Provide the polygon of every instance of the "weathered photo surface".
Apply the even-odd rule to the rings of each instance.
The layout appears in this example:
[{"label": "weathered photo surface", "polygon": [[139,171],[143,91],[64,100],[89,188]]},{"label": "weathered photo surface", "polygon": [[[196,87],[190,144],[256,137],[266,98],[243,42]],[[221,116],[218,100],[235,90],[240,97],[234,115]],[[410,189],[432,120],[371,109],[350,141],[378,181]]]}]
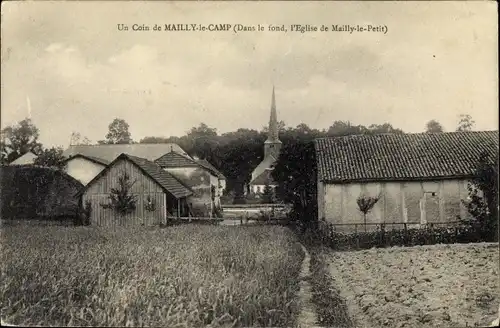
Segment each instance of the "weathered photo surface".
[{"label": "weathered photo surface", "polygon": [[243,327],[457,327],[498,325],[500,300],[498,188],[498,32],[497,3],[489,1],[397,2],[288,1],[245,2],[219,1],[70,1],[5,1],[1,6],[0,275],[0,309],[2,326]]}]

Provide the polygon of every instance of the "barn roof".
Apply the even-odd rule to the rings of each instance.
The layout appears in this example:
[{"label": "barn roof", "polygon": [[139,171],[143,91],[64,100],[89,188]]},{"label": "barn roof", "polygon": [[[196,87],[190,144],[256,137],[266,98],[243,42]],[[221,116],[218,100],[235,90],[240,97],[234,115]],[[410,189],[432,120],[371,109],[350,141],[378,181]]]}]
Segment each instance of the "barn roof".
[{"label": "barn roof", "polygon": [[102,176],[105,175],[114,164],[121,159],[127,160],[136,165],[142,172],[153,180],[163,189],[174,196],[176,198],[182,198],[193,194],[192,190],[174,177],[174,176],[164,170],[156,164],[146,159],[123,153],[121,154],[111,163],[93,179],[89,182],[85,188],[85,190]]},{"label": "barn roof", "polygon": [[199,164],[192,159],[182,155],[174,151],[169,151],[154,161],[156,164],[163,168],[189,167],[199,167]]},{"label": "barn roof", "polygon": [[215,174],[218,178],[226,180],[225,179],[227,178],[218,170],[209,162],[205,159],[196,160],[196,162],[207,169]]},{"label": "barn roof", "polygon": [[85,155],[81,154],[76,154],[69,157],[64,161],[67,162],[75,158],[83,158],[95,163],[103,165],[108,165],[110,162],[104,159],[90,156]]},{"label": "barn roof", "polygon": [[71,146],[63,152],[63,156],[68,157],[79,154],[94,158],[97,158],[111,162],[117,158],[120,154],[125,153],[152,161],[171,151],[177,152],[188,157],[190,156],[178,145],[174,143],[161,143],[153,144],[139,143],[137,144],[114,144],[92,145],[75,145]]},{"label": "barn roof", "polygon": [[482,131],[477,132],[420,133],[414,134],[399,134],[357,135],[341,137],[320,138],[315,140],[315,146],[319,180],[329,183],[365,182],[370,181],[424,180],[472,177],[480,155],[484,151],[489,151],[492,156],[498,154],[498,131]]}]

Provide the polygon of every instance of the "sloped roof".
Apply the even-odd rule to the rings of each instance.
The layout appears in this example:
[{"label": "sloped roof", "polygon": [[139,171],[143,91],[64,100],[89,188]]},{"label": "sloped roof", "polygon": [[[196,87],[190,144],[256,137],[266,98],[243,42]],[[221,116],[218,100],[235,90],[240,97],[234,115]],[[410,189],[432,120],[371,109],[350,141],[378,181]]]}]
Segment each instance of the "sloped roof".
[{"label": "sloped roof", "polygon": [[272,167],[273,164],[277,161],[275,157],[272,155],[268,155],[270,156],[265,157],[261,162],[252,172],[252,179],[250,183],[251,183],[258,177],[268,168]]},{"label": "sloped roof", "polygon": [[385,181],[457,178],[467,178],[473,174],[481,152],[489,151],[492,156],[498,154],[499,136],[498,131],[484,131],[480,132],[417,133],[413,134],[354,135],[342,137],[320,138],[315,140],[315,146],[319,180],[332,183],[344,183],[354,181]]},{"label": "sloped roof", "polygon": [[156,164],[163,168],[186,167],[199,167],[200,165],[192,159],[182,155],[174,151],[169,151],[154,161]]},{"label": "sloped roof", "polygon": [[86,185],[85,190],[102,176],[108,172],[111,167],[120,159],[126,159],[134,164],[145,174],[155,181],[162,188],[177,198],[182,198],[193,194],[192,190],[174,177],[174,176],[160,168],[158,165],[146,159],[123,153],[121,154],[92,180]]},{"label": "sloped roof", "polygon": [[64,161],[67,162],[75,158],[83,158],[95,163],[107,166],[110,162],[104,159],[98,158],[96,157],[88,156],[81,154],[77,154],[69,157]]},{"label": "sloped roof", "polygon": [[27,152],[10,163],[10,165],[20,165],[33,164],[35,159],[38,157],[38,156],[31,152]]},{"label": "sloped roof", "polygon": [[139,143],[137,144],[115,144],[93,145],[75,145],[71,146],[63,152],[63,156],[70,157],[77,154],[81,154],[89,157],[102,159],[111,162],[117,158],[120,154],[124,153],[146,159],[150,161],[154,161],[163,155],[173,150],[188,157],[190,156],[178,145],[174,143],[163,143],[151,144]]},{"label": "sloped roof", "polygon": [[265,169],[259,176],[258,175],[255,179],[250,182],[250,185],[265,185],[267,184],[272,186],[273,185],[277,185],[277,184],[273,178],[272,175],[272,171],[274,170],[267,168],[269,169]]},{"label": "sloped roof", "polygon": [[195,161],[210,171],[212,171],[219,179],[223,179],[226,180],[226,177],[209,162],[205,159],[200,159]]}]

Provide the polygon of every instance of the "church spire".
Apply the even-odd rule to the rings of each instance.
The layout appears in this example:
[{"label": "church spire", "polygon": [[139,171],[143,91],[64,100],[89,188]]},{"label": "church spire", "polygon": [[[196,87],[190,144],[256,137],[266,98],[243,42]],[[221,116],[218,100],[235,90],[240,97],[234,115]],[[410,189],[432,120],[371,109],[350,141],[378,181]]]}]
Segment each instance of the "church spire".
[{"label": "church spire", "polygon": [[273,141],[275,142],[279,140],[279,133],[276,108],[275,93],[275,89],[273,84],[272,94],[271,109],[269,125],[268,137],[267,141]]}]

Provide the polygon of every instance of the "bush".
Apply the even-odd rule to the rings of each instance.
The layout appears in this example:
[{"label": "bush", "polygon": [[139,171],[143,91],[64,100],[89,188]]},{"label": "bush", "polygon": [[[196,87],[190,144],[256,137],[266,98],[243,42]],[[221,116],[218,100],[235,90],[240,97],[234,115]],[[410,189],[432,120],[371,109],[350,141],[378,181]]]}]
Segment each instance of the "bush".
[{"label": "bush", "polygon": [[336,232],[333,224],[322,221],[319,225],[317,232],[320,236],[319,240],[325,245],[338,250],[367,249],[374,247],[378,248],[394,246],[408,246],[459,243],[466,243],[483,242],[479,228],[472,225],[462,224],[451,227],[436,227],[431,224],[426,225],[421,228],[399,229],[386,230],[384,224],[380,224],[378,231],[347,233]]},{"label": "bush", "polygon": [[44,167],[38,167],[31,165],[24,166],[14,166],[0,167],[1,189],[0,198],[2,219],[11,219],[24,220],[46,218],[61,218],[70,219],[74,217],[77,212],[78,206],[78,199],[74,195],[83,188],[82,184],[62,171]]}]

